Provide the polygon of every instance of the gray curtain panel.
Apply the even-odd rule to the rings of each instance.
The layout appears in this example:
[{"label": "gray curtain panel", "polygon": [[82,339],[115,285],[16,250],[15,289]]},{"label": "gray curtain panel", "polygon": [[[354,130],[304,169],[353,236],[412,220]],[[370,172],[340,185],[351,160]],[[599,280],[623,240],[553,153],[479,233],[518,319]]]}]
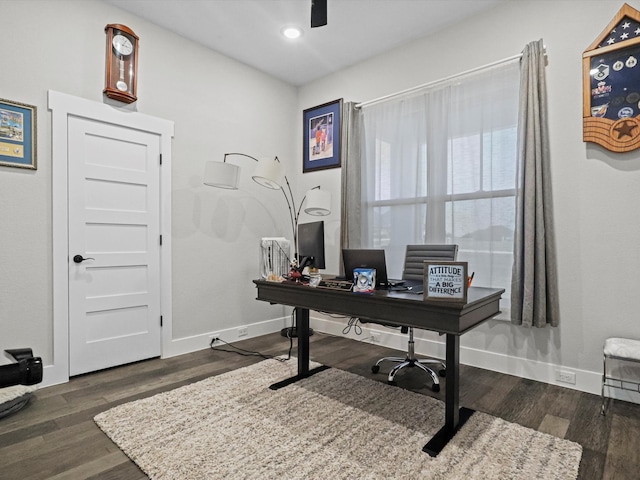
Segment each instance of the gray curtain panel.
[{"label": "gray curtain panel", "polygon": [[[361,156],[362,134],[362,117],[361,110],[356,108],[356,102],[344,102],[342,113],[342,126],[341,139],[342,143],[341,158],[341,179],[342,183],[341,188],[343,198],[341,204],[341,248],[361,248]],[[340,268],[342,274],[342,261]]]},{"label": "gray curtain panel", "polygon": [[521,62],[521,74],[518,131],[518,153],[515,233],[511,291],[511,322],[516,325],[542,327],[547,325],[559,326],[559,307],[557,283],[557,268],[552,208],[547,100],[545,73],[545,57],[543,40],[528,44],[523,51]]}]

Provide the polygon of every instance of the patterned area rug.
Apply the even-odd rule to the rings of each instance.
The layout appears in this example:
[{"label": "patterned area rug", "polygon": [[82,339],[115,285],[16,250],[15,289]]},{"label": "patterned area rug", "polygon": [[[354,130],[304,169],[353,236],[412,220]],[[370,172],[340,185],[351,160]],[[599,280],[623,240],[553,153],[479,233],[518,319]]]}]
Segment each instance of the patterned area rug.
[{"label": "patterned area rug", "polygon": [[276,391],[270,390],[268,385],[296,374],[297,363],[295,359],[287,362],[268,360],[177,389],[116,407],[96,416],[94,422],[152,479],[417,479],[576,479],[582,452],[581,445],[476,412],[436,458],[422,452],[422,447],[441,426],[444,419],[444,405],[441,401],[336,369],[329,369]]}]

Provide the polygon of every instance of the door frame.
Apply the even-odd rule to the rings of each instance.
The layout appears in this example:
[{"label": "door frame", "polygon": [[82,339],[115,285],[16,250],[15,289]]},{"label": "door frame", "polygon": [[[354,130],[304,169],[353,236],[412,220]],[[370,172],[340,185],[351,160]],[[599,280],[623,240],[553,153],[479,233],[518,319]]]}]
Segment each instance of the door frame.
[{"label": "door frame", "polygon": [[52,244],[53,308],[53,364],[44,368],[43,386],[69,382],[69,283],[68,232],[68,116],[75,116],[148,132],[159,136],[162,161],[160,172],[160,232],[162,236],[162,246],[160,252],[160,308],[163,321],[161,336],[161,358],[173,356],[172,347],[171,228],[171,162],[172,140],[174,133],[174,122],[55,91],[48,90],[48,107],[52,114]]}]

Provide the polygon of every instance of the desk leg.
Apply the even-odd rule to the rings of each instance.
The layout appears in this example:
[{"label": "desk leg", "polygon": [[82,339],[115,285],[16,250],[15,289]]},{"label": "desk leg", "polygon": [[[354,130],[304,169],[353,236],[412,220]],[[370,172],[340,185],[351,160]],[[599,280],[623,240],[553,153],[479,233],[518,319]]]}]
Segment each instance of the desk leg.
[{"label": "desk leg", "polygon": [[460,338],[458,335],[446,334],[446,367],[445,416],[445,424],[427,444],[423,447],[423,451],[434,457],[441,451],[473,413],[473,410],[465,408],[459,409],[459,364]]},{"label": "desk leg", "polygon": [[298,375],[273,384],[268,388],[275,390],[291,384],[301,379],[306,378],[328,368],[327,366],[320,366],[310,371],[309,366],[309,335],[310,331],[309,324],[309,310],[305,308],[297,307],[295,309],[297,334],[298,348],[297,357],[298,355]]},{"label": "desk leg", "polygon": [[445,427],[450,430],[454,429],[458,426],[459,420],[459,351],[460,337],[452,334],[446,334],[446,382],[445,403],[446,407],[445,420]]},{"label": "desk leg", "polygon": [[297,354],[298,358],[298,376],[303,377],[308,375],[309,371],[309,309],[297,307],[295,309],[297,333],[298,337],[298,350]]}]

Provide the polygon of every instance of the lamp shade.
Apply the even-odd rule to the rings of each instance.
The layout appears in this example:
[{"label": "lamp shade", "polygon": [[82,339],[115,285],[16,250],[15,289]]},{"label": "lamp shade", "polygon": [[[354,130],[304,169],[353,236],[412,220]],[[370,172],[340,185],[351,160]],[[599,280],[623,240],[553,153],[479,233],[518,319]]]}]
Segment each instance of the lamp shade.
[{"label": "lamp shade", "polygon": [[331,214],[331,192],[317,188],[308,191],[306,194],[306,206],[304,209],[305,213],[315,216],[325,216]]},{"label": "lamp shade", "polygon": [[252,179],[257,183],[268,188],[277,190],[281,188],[283,176],[283,168],[281,163],[275,159],[260,159],[252,177]]},{"label": "lamp shade", "polygon": [[238,166],[224,162],[210,161],[206,163],[203,183],[207,185],[219,188],[232,189],[238,189],[239,173],[240,169]]}]

